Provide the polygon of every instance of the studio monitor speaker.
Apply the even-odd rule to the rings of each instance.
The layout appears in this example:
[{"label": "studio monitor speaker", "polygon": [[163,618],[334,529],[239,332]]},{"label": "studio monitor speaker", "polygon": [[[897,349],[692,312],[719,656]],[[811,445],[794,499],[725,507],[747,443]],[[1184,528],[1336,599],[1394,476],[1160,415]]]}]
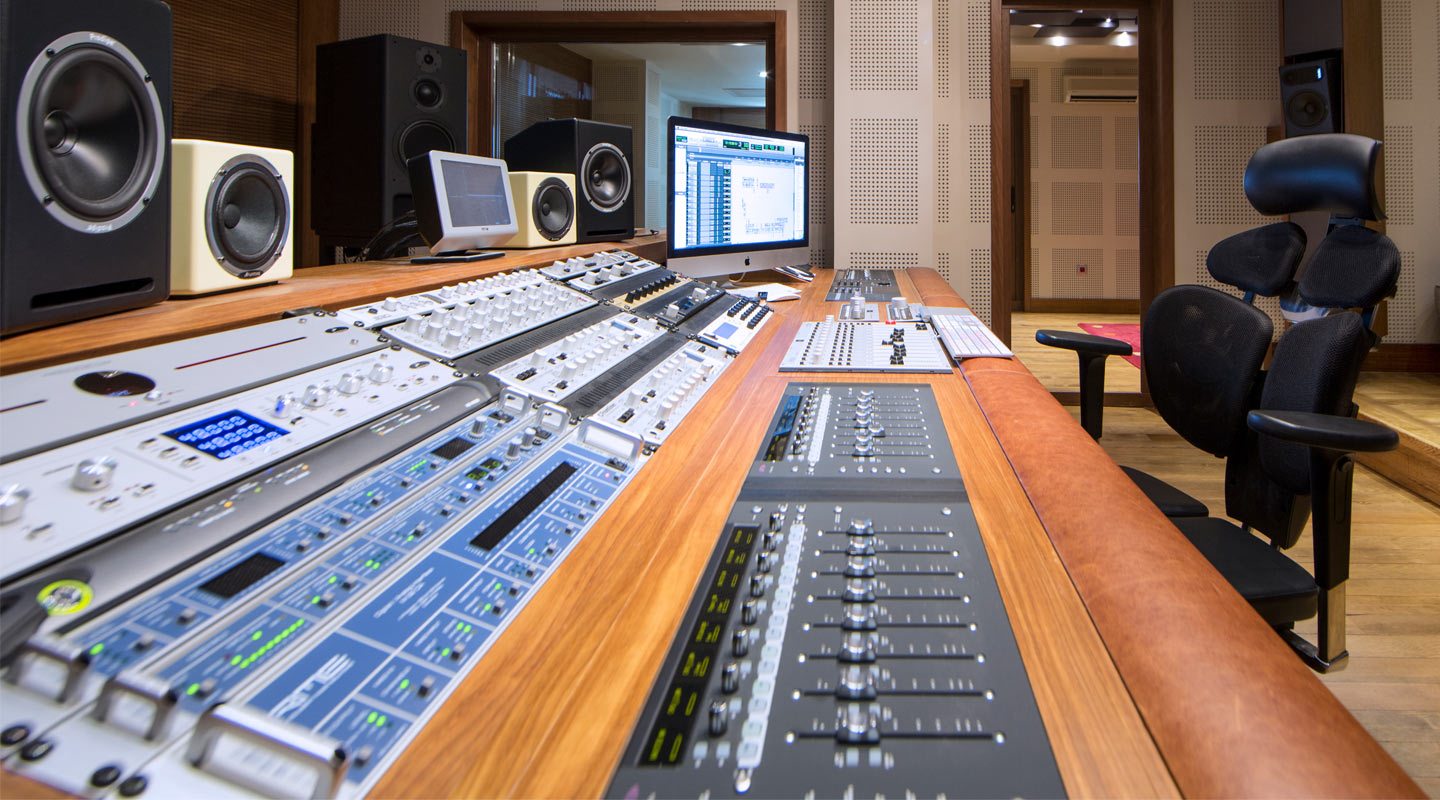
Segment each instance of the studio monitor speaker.
[{"label": "studio monitor speaker", "polygon": [[634,218],[632,185],[633,145],[631,127],[578,119],[539,121],[507,140],[504,146],[504,157],[511,170],[565,173],[576,175],[576,243],[631,239],[634,232]]},{"label": "studio monitor speaker", "polygon": [[173,140],[172,145],[173,220],[171,242],[171,294],[201,294],[270,283],[292,276],[293,253],[289,242],[293,220],[292,191],[294,180],[293,153],[285,150],[197,140]]},{"label": "studio monitor speaker", "polygon": [[393,36],[381,35],[321,45],[317,49],[317,109],[313,136],[312,226],[322,239],[339,244],[362,245],[392,219],[414,209],[406,163],[411,158],[432,150],[463,152],[467,149],[467,86],[466,53],[459,49]]},{"label": "studio monitor speaker", "polygon": [[502,248],[531,248],[574,244],[576,240],[575,223],[575,176],[571,174],[536,172],[509,172],[514,213],[519,229],[516,236],[496,246]]},{"label": "studio monitor speaker", "polygon": [[168,295],[170,206],[169,155],[171,116],[173,26],[170,8],[157,0],[7,0],[0,5],[0,212],[0,330],[8,333],[157,302]]},{"label": "studio monitor speaker", "polygon": [[1286,137],[1322,133],[1343,132],[1343,117],[1341,107],[1341,75],[1338,58],[1326,58],[1286,65],[1279,68]]}]

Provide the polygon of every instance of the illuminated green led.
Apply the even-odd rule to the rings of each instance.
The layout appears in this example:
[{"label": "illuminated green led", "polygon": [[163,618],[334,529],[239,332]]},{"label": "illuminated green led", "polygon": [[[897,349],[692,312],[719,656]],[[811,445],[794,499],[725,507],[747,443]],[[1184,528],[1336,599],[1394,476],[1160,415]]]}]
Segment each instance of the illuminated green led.
[{"label": "illuminated green led", "polygon": [[482,612],[487,612],[491,610],[492,606],[492,604],[487,603],[482,610]]},{"label": "illuminated green led", "polygon": [[366,723],[373,724],[377,721],[378,715],[375,711],[371,711],[367,717]]},{"label": "illuminated green led", "polygon": [[262,631],[257,630],[257,631],[253,633],[251,637],[252,641],[258,641],[263,635]]},{"label": "illuminated green led", "polygon": [[338,576],[333,576],[333,575],[328,579],[328,583],[333,584],[337,582],[338,578]]},{"label": "illuminated green led", "polygon": [[450,648],[446,647],[441,650],[441,656],[448,657],[450,653]]},{"label": "illuminated green led", "polygon": [[191,696],[195,695],[198,691],[200,687],[199,683],[193,683],[186,689],[186,694]]},{"label": "illuminated green led", "polygon": [[230,665],[234,666],[238,665],[243,660],[241,656],[237,655],[230,660]]},{"label": "illuminated green led", "polygon": [[403,690],[407,689],[410,684],[409,679],[402,679],[399,685],[399,689]]},{"label": "illuminated green led", "polygon": [[375,724],[378,726],[382,727],[386,724],[387,720],[387,716],[382,714],[378,718]]},{"label": "illuminated green led", "polygon": [[312,596],[311,604],[318,604],[320,600],[320,598],[317,594],[317,596]]},{"label": "illuminated green led", "polygon": [[531,547],[533,548],[529,548],[527,555],[532,555],[536,552],[535,548]]},{"label": "illuminated green led", "polygon": [[104,643],[98,643],[91,648],[90,647],[89,654],[92,655],[98,655],[104,648]]},{"label": "illuminated green led", "polygon": [[463,627],[463,632],[468,633],[472,632],[472,626],[469,624],[465,624]]},{"label": "illuminated green led", "polygon": [[501,581],[497,581],[494,586],[494,590],[499,591],[503,590],[503,585]]},{"label": "illuminated green led", "polygon": [[465,628],[465,623],[457,621],[456,630],[459,631],[463,631]]}]

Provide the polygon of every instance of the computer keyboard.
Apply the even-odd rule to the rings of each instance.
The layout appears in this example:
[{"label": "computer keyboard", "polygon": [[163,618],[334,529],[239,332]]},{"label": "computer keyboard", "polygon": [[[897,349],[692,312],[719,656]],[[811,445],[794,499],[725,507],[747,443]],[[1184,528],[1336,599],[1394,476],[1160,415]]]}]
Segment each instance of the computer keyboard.
[{"label": "computer keyboard", "polygon": [[1014,355],[973,312],[963,309],[931,309],[931,322],[949,354],[956,360],[972,357],[1010,357]]}]

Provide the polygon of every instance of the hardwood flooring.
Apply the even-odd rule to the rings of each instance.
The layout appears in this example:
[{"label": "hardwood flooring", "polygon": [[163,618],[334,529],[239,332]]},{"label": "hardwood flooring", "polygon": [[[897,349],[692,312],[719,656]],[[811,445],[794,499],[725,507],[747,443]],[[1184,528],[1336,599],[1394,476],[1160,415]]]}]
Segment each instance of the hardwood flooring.
[{"label": "hardwood flooring", "polygon": [[[1429,795],[1440,798],[1440,507],[1361,466],[1355,473],[1353,513],[1352,572],[1347,591],[1348,667],[1320,678]],[[1207,503],[1215,514],[1223,512],[1223,462],[1188,445],[1149,409],[1106,407],[1103,446],[1118,463],[1140,468],[1172,483]],[[1363,409],[1402,414],[1421,432],[1440,430],[1440,376],[1367,374],[1358,393]],[[1075,390],[1075,359],[1069,352],[1056,359],[1050,349],[1034,343],[1033,331],[1039,328],[1074,328],[1078,315],[1018,314],[1013,318],[1013,350],[1047,387],[1055,391]],[[1107,390],[1138,391],[1138,369],[1113,359],[1107,371]],[[1308,532],[1289,554],[1308,569],[1313,558]],[[1085,315],[1085,321],[1127,322],[1121,315]],[[1314,621],[1296,627],[1302,634],[1314,634]],[[1134,388],[1115,388],[1125,378],[1135,378]]]}]

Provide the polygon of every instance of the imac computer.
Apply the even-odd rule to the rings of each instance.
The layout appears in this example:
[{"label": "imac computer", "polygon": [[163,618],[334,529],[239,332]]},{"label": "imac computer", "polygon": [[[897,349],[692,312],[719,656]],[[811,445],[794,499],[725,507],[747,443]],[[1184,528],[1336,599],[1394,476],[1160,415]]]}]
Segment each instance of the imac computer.
[{"label": "imac computer", "polygon": [[667,268],[690,277],[702,277],[764,269],[799,268],[797,278],[808,274],[808,136],[677,117],[671,117],[668,122]]},{"label": "imac computer", "polygon": [[475,248],[495,246],[513,237],[519,229],[514,216],[507,166],[503,160],[433,150],[412,158],[407,163],[411,180],[417,226],[433,255],[414,259],[414,263],[429,263],[437,261],[470,261],[504,255],[500,251],[474,252]]}]

